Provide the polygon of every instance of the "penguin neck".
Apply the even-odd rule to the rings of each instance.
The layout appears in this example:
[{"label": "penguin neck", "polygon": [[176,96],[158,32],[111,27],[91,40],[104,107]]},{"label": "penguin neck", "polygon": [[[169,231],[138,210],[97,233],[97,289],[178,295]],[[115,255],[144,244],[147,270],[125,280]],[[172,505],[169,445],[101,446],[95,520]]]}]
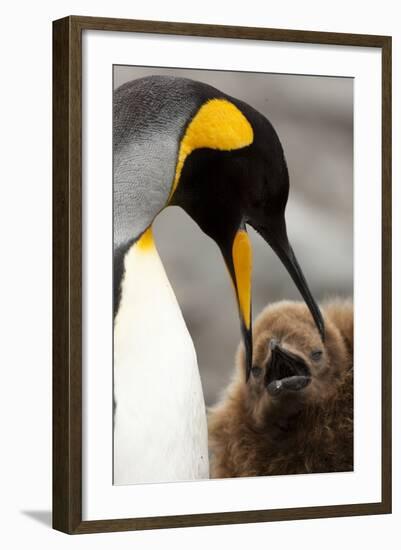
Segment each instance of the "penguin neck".
[{"label": "penguin neck", "polygon": [[171,311],[178,316],[180,324],[185,325],[173,291],[169,282],[155,245],[151,226],[135,240],[126,253],[123,262],[123,271],[121,283],[121,298],[115,320],[115,354],[119,355],[120,333],[129,330],[130,336],[137,346],[144,337],[148,343],[151,335],[155,340],[153,344],[157,344],[157,338],[162,336],[155,333],[156,328],[163,326]]},{"label": "penguin neck", "polygon": [[115,430],[114,444],[115,484],[127,484],[137,482],[195,479],[208,476],[206,415],[203,395],[194,347],[183,317],[155,246],[150,228],[130,248],[124,258],[124,271],[121,287],[121,297],[114,327],[114,370]]},{"label": "penguin neck", "polygon": [[[123,271],[121,281],[121,297],[115,320],[115,329],[119,330],[122,324],[132,328],[141,322],[145,331],[158,324],[158,320],[163,319],[163,307],[167,307],[168,311],[172,307],[179,309],[174,293],[169,282],[155,245],[151,226],[149,227],[129,246],[123,260]],[[154,320],[149,325],[145,321],[150,319]]]}]

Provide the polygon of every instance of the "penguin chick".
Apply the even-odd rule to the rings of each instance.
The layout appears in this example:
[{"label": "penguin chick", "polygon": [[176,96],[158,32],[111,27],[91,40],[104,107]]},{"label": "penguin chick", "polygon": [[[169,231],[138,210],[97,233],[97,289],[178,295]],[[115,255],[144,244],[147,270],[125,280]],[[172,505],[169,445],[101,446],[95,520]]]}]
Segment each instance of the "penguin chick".
[{"label": "penguin chick", "polygon": [[209,410],[209,445],[211,460],[211,478],[262,476],[305,473],[348,471],[353,470],[353,309],[352,302],[338,301],[327,302],[322,308],[327,333],[323,343],[306,306],[299,302],[284,301],[267,306],[256,320],[253,331],[254,344],[253,363],[250,379],[246,382],[245,355],[241,344],[237,353],[234,377],[220,402]]}]

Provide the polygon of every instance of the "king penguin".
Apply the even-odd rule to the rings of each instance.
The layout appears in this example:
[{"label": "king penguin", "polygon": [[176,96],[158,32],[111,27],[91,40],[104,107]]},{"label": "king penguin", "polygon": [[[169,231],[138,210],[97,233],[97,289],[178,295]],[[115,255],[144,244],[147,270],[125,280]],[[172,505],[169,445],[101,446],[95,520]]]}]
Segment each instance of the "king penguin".
[{"label": "king penguin", "polygon": [[250,224],[273,249],[288,271],[308,306],[322,339],[324,335],[323,319],[288,240],[284,215],[289,191],[289,176],[281,143],[271,123],[251,106],[204,83],[178,77],[150,76],[125,83],[113,93],[113,193],[114,257],[113,261],[114,311],[114,484],[121,485],[145,482],[181,481],[209,478],[207,420],[201,382],[193,343],[159,256],[152,235],[152,223],[161,210],[170,205],[180,206],[219,247],[231,278],[237,302],[246,358],[246,376],[248,380],[252,365],[251,275],[252,267],[252,249],[245,225]]},{"label": "king penguin", "polygon": [[218,403],[209,409],[208,422],[211,477],[243,477],[353,471],[354,406],[353,389],[353,306],[351,301],[336,298],[321,305],[325,321],[325,343],[322,342],[305,305],[300,302],[286,301],[270,304],[262,311],[254,323],[253,332],[254,349],[253,364],[249,381],[245,381],[245,359],[242,346],[238,349],[233,377]]}]

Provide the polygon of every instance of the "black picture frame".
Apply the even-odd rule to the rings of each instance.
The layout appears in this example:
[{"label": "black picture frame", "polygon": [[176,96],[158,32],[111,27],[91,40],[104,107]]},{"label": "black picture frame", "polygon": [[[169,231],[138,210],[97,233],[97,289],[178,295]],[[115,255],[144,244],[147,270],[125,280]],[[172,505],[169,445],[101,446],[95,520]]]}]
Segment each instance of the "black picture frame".
[{"label": "black picture frame", "polygon": [[[224,26],[71,16],[53,22],[53,309],[53,528],[71,534],[148,529],[306,519],[391,513],[391,37],[383,36]],[[81,142],[82,108],[81,73],[82,69],[82,30],[94,30],[173,35],[228,38],[365,47],[380,48],[382,59],[382,316],[382,493],[380,502],[311,507],[213,513],[190,515],[83,521],[82,516],[82,265]]]}]

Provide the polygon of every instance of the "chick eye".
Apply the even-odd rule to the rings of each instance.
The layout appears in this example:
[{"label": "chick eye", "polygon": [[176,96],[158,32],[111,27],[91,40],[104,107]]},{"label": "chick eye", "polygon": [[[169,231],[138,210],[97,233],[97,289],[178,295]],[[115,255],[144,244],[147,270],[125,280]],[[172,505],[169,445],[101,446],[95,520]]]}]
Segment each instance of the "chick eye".
[{"label": "chick eye", "polygon": [[313,350],[310,355],[312,359],[312,360],[317,361],[321,359],[323,352],[322,350]]},{"label": "chick eye", "polygon": [[262,368],[257,366],[253,366],[251,370],[252,375],[256,378],[257,378],[261,375],[262,371]]}]

